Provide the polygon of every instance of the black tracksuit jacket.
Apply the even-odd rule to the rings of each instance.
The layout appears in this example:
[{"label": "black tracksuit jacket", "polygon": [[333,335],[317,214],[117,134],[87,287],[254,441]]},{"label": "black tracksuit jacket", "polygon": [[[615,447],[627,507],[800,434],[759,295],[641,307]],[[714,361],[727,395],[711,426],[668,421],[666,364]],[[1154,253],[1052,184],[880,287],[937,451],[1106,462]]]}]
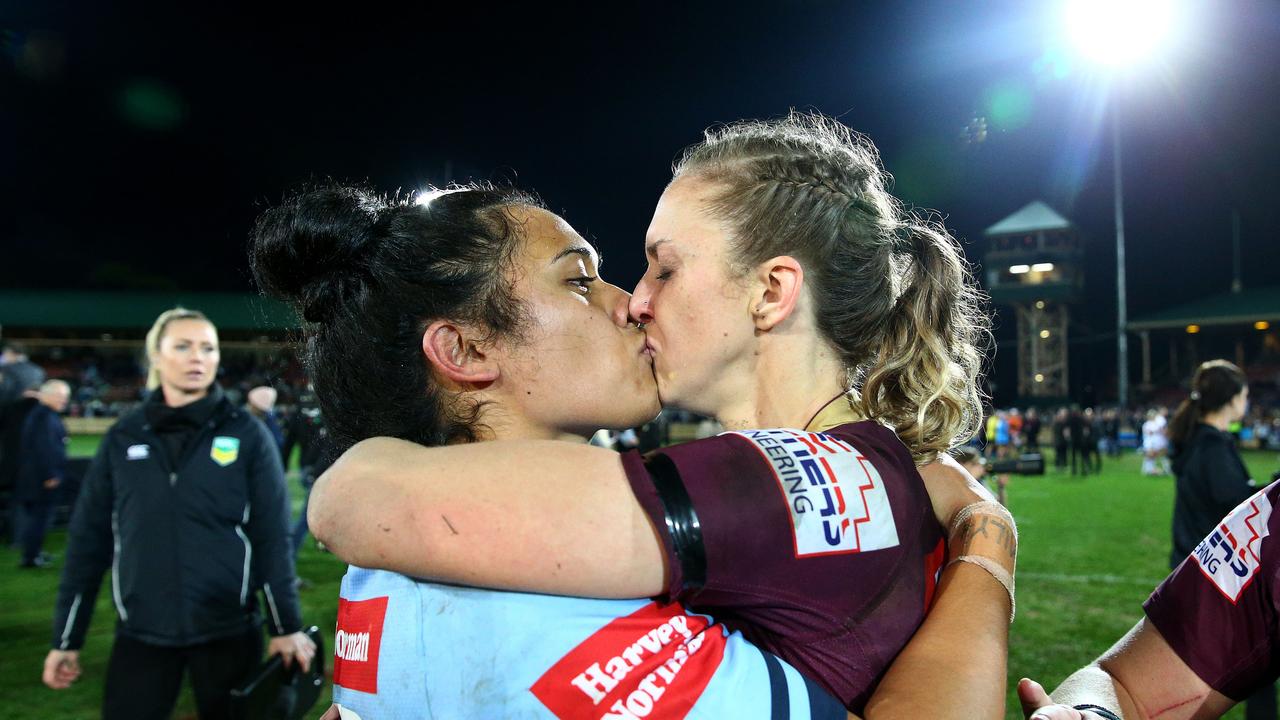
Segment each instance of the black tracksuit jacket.
[{"label": "black tracksuit jacket", "polygon": [[163,441],[149,423],[143,406],[124,416],[107,432],[87,473],[72,519],[66,561],[58,594],[52,647],[71,650],[81,648],[104,571],[112,569],[112,591],[120,634],[159,646],[188,646],[241,633],[260,621],[255,592],[261,589],[266,601],[267,630],[274,636],[296,632],[302,627],[287,529],[289,506],[278,449],[263,424],[225,399],[215,385],[216,404],[207,421],[194,434],[181,458],[169,458]]}]

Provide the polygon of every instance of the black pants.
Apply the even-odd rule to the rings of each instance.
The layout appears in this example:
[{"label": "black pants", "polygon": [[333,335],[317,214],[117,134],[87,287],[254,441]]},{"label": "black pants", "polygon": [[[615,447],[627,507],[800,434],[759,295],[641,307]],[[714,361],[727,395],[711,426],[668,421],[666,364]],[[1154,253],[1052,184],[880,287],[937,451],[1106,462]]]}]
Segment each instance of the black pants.
[{"label": "black pants", "polygon": [[40,553],[53,513],[53,506],[51,502],[44,500],[38,501],[23,501],[19,503],[21,515],[21,521],[19,525],[21,535],[20,539],[22,551],[21,559],[24,564],[32,562]]},{"label": "black pants", "polygon": [[189,669],[199,717],[203,720],[224,720],[230,714],[229,691],[246,680],[262,659],[263,643],[261,631],[255,627],[245,633],[194,646],[182,647],[167,647],[152,645],[117,634],[108,665],[103,706],[103,720],[168,720],[172,715],[184,672]]}]

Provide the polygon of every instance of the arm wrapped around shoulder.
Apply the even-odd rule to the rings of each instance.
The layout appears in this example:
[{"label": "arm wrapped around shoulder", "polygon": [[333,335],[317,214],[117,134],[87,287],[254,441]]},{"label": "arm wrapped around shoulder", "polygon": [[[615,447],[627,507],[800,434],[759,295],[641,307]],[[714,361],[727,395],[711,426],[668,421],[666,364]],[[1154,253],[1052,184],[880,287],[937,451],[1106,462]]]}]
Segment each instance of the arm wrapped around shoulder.
[{"label": "arm wrapped around shoulder", "polygon": [[983,568],[1008,591],[1010,599],[1010,623],[1016,611],[1014,575],[1018,540],[1016,525],[1011,515],[1005,507],[994,501],[979,501],[961,508],[952,519],[948,529],[949,563],[966,562]]}]

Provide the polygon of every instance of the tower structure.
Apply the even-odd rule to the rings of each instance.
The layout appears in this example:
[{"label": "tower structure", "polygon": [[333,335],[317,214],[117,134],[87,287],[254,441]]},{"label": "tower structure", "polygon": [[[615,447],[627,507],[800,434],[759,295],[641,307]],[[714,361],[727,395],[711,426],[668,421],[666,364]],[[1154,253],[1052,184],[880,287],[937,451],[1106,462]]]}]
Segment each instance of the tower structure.
[{"label": "tower structure", "polygon": [[995,303],[1013,308],[1017,323],[1018,395],[1027,399],[1065,399],[1070,395],[1068,330],[1071,304],[1078,299],[1083,279],[1081,236],[1074,225],[1045,203],[1037,199],[984,231],[988,242],[983,264],[986,284]]}]

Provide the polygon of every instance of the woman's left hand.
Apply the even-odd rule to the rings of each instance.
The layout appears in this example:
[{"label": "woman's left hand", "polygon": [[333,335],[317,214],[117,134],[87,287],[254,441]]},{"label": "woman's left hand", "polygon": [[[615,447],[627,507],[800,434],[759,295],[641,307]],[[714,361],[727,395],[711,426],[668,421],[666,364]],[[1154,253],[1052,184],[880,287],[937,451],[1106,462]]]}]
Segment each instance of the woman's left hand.
[{"label": "woman's left hand", "polygon": [[296,659],[303,671],[308,671],[316,650],[315,644],[304,632],[299,631],[288,635],[272,637],[267,648],[268,656],[280,655],[286,668],[291,667],[292,662]]}]

